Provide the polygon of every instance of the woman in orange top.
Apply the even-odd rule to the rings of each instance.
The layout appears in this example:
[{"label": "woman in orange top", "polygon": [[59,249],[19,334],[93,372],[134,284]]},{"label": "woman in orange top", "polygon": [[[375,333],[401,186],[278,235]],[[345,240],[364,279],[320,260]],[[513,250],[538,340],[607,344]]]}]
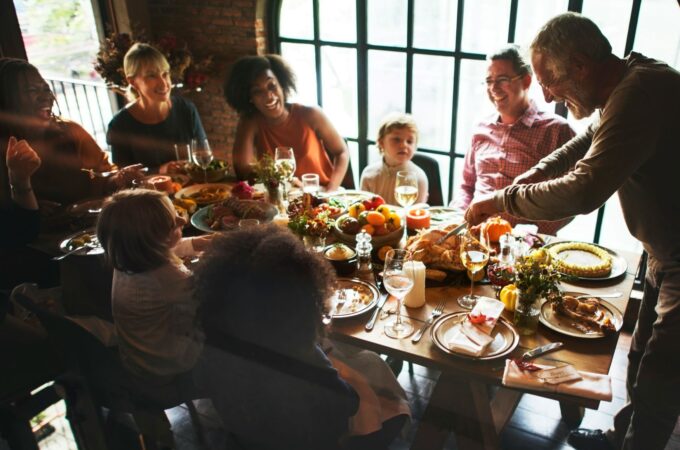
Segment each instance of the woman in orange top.
[{"label": "woman in orange top", "polygon": [[236,62],[225,84],[225,96],[228,103],[240,114],[233,151],[233,163],[239,178],[247,178],[251,171],[250,164],[267,152],[273,157],[276,146],[293,147],[296,160],[295,177],[305,173],[319,173],[320,183],[329,191],[338,189],[345,175],[349,162],[349,153],[345,142],[320,108],[287,103],[287,97],[295,88],[295,77],[290,67],[280,56],[273,55],[243,57]]}]

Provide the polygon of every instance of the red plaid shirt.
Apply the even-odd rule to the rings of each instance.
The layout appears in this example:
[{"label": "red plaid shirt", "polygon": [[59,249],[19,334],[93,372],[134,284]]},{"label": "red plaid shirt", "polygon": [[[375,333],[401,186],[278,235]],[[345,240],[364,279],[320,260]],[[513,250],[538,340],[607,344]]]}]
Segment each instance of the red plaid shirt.
[{"label": "red plaid shirt", "polygon": [[[510,125],[501,123],[497,114],[479,124],[473,135],[471,148],[466,154],[462,177],[463,179],[452,206],[465,210],[474,198],[486,194],[490,194],[511,184],[514,178],[531,168],[541,159],[571,139],[575,134],[564,118],[547,112],[538,111],[534,102],[530,100],[530,106],[516,122]],[[539,232],[553,235],[571,219],[551,222],[547,221],[534,222],[514,217],[507,214],[501,214],[514,225],[518,223],[534,223],[539,226]]]}]

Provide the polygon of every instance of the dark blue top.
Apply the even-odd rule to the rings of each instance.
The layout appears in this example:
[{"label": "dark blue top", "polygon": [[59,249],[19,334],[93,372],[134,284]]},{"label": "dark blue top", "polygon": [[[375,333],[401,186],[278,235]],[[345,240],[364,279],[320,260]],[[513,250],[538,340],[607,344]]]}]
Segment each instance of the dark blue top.
[{"label": "dark blue top", "polygon": [[148,167],[155,168],[167,162],[176,160],[174,145],[179,143],[188,144],[193,139],[207,139],[197,110],[193,102],[178,96],[172,96],[172,107],[168,116],[164,121],[156,124],[145,124],[138,121],[129,113],[129,107],[120,110],[109,123],[107,135],[107,142],[111,147],[112,161],[119,166],[123,167],[131,164],[140,163]]}]

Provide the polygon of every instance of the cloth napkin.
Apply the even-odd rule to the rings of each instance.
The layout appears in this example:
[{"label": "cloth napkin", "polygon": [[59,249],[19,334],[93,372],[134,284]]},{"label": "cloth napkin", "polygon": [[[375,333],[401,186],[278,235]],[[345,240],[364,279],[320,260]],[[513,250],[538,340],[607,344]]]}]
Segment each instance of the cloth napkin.
[{"label": "cloth napkin", "polygon": [[[582,371],[578,371],[582,378],[579,380],[557,384],[549,384],[536,377],[535,373],[521,370],[514,361],[507,359],[502,381],[504,386],[559,393],[597,400],[612,401],[612,394],[611,379],[609,375],[605,375]],[[540,365],[536,364],[539,368],[546,369],[554,368],[552,366]]]},{"label": "cloth napkin", "polygon": [[490,336],[497,321],[504,308],[503,303],[487,297],[480,297],[470,314],[472,317],[483,315],[487,318],[484,322],[478,324],[474,324],[467,318],[458,326],[452,327],[446,334],[444,339],[450,349],[457,352],[468,355],[478,357],[483,354],[494,338]]}]

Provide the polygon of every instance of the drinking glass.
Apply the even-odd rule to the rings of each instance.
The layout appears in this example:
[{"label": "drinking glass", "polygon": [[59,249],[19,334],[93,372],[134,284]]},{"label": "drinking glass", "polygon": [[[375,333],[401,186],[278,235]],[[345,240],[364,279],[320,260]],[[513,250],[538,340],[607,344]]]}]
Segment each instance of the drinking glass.
[{"label": "drinking glass", "polygon": [[413,331],[413,325],[406,319],[402,318],[401,313],[402,299],[412,290],[414,283],[414,276],[412,269],[407,269],[406,262],[411,260],[412,256],[409,251],[402,249],[393,249],[387,252],[383,272],[383,285],[388,292],[397,299],[397,306],[395,318],[385,326],[385,334],[391,338],[400,339],[409,336]]},{"label": "drinking glass", "polygon": [[484,268],[488,261],[489,257],[489,244],[488,233],[482,228],[479,241],[468,231],[461,237],[460,253],[460,257],[463,264],[471,273],[471,286],[469,295],[464,295],[458,298],[458,304],[464,308],[471,309],[475,306],[478,297],[473,293],[474,287],[474,282],[475,274]]},{"label": "drinking glass", "polygon": [[186,162],[190,161],[191,149],[191,145],[186,143],[174,143],[174,148],[176,159],[176,161],[181,162]]},{"label": "drinking glass", "polygon": [[246,228],[258,226],[261,222],[257,219],[251,219],[247,218],[245,219],[240,219],[238,223],[239,228]]},{"label": "drinking glass", "polygon": [[418,185],[416,175],[407,171],[399,171],[397,174],[395,188],[395,198],[400,205],[405,208],[415,203],[418,196]]},{"label": "drinking glass", "polygon": [[213,160],[213,155],[209,143],[207,139],[193,139],[191,145],[191,153],[195,164],[199,165],[203,169],[204,175],[204,183],[208,182],[207,181],[207,169],[210,164]]},{"label": "drinking glass", "polygon": [[290,147],[276,147],[275,152],[275,167],[279,173],[281,173],[283,177],[283,193],[284,207],[287,203],[287,184],[292,180],[296,167],[296,162],[293,149]]},{"label": "drinking glass", "polygon": [[303,192],[308,193],[315,195],[320,189],[319,178],[318,174],[307,173],[302,175],[301,179],[303,187]]}]

